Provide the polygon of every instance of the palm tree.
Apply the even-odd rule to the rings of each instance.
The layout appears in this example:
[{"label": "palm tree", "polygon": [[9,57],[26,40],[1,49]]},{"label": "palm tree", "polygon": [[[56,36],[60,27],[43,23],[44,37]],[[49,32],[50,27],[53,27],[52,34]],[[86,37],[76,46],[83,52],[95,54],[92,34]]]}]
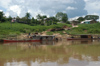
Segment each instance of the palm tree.
[{"label": "palm tree", "polygon": [[27,23],[30,24],[30,20],[31,14],[27,12],[25,16],[26,18]]},{"label": "palm tree", "polygon": [[29,18],[30,20],[31,14],[27,12],[25,16],[28,20]]}]

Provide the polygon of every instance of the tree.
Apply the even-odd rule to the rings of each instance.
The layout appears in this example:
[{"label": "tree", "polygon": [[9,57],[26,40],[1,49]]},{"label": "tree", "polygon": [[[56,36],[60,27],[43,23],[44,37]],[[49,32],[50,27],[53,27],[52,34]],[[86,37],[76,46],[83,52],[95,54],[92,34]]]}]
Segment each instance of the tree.
[{"label": "tree", "polygon": [[16,18],[17,23],[18,21],[19,23],[20,18],[18,15]]},{"label": "tree", "polygon": [[6,18],[2,15],[4,15],[3,11],[0,11],[0,22],[2,22],[6,21]]},{"label": "tree", "polygon": [[62,21],[66,23],[68,20],[67,14],[63,13]]},{"label": "tree", "polygon": [[95,20],[99,19],[99,16],[97,15],[86,15],[85,18],[87,20],[93,20],[91,19]]},{"label": "tree", "polygon": [[85,20],[85,18],[81,17],[80,16],[77,20],[79,21],[80,24],[80,22]]},{"label": "tree", "polygon": [[30,20],[31,14],[27,12],[25,16],[28,20],[29,18]]},{"label": "tree", "polygon": [[7,19],[7,20],[11,22],[12,18],[10,15]]},{"label": "tree", "polygon": [[55,22],[60,21],[54,17],[50,17],[48,18]]},{"label": "tree", "polygon": [[56,24],[58,24],[56,23],[60,20],[58,20],[54,17],[49,17],[46,21],[50,22],[49,21],[51,22],[50,25],[53,24],[51,25]]},{"label": "tree", "polygon": [[45,15],[41,15],[39,14],[36,16],[41,25],[44,25],[45,21],[46,18],[47,20],[47,16]]},{"label": "tree", "polygon": [[59,12],[56,14],[56,18],[60,21],[67,22],[68,20],[68,18],[66,13]]},{"label": "tree", "polygon": [[41,19],[43,17],[39,14],[35,17],[37,17],[37,19]]},{"label": "tree", "polygon": [[58,20],[62,20],[63,14],[62,12],[58,12],[56,15],[56,17]]},{"label": "tree", "polygon": [[41,19],[42,21],[46,18],[48,17],[45,15],[41,16],[43,15],[38,14],[36,17],[38,18],[36,19]]},{"label": "tree", "polygon": [[36,21],[33,16],[31,20],[31,25],[37,25]]},{"label": "tree", "polygon": [[3,12],[1,10],[0,12],[0,22],[2,20],[3,16]]},{"label": "tree", "polygon": [[30,21],[31,14],[27,12],[25,16],[26,18],[27,24],[31,24],[31,19]]}]

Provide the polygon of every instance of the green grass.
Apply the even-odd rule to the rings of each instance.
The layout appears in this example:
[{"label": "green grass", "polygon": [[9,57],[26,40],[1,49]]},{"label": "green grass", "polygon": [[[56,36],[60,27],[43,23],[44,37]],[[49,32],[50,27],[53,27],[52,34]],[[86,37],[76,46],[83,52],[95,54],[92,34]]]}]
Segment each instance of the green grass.
[{"label": "green grass", "polygon": [[79,27],[72,28],[71,30],[66,31],[67,33],[72,34],[100,34],[100,23],[96,23],[94,24],[82,24],[78,25]]},{"label": "green grass", "polygon": [[39,25],[35,26],[31,26],[26,24],[17,23],[13,23],[11,24],[10,22],[6,22],[4,23],[0,23],[0,36],[2,36],[2,37],[6,35],[13,35],[11,34],[16,35],[18,35],[22,33],[27,33],[31,32],[29,33],[36,32],[40,32],[45,31],[49,29],[56,28],[61,28],[65,25],[70,27],[72,25],[64,24],[60,24],[47,26],[43,26]]},{"label": "green grass", "polygon": [[53,32],[48,32],[45,34],[49,35],[53,35]]}]

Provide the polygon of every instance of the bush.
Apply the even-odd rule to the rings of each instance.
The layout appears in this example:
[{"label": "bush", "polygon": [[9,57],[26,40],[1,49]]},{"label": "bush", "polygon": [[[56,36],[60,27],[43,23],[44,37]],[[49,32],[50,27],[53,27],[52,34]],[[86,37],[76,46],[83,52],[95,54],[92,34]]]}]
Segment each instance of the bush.
[{"label": "bush", "polygon": [[49,35],[53,35],[53,32],[48,32],[45,34]]}]

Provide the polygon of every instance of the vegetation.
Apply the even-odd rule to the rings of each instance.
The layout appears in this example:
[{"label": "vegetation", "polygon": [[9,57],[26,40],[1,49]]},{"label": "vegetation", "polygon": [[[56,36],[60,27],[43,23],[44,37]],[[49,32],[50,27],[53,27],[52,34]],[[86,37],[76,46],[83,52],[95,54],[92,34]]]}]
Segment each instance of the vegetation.
[{"label": "vegetation", "polygon": [[59,12],[56,14],[56,18],[60,21],[64,22],[65,24],[68,20],[68,18],[66,13]]},{"label": "vegetation", "polygon": [[32,32],[30,33],[35,32],[40,32],[45,31],[49,29],[56,28],[62,28],[64,25],[71,26],[67,24],[60,24],[47,26],[38,25],[36,26],[31,26],[26,24],[14,23],[6,22],[4,23],[0,23],[0,36],[3,37],[2,35],[5,35],[3,36],[8,35],[14,35],[23,33],[27,33]]},{"label": "vegetation", "polygon": [[94,19],[95,20],[99,19],[99,16],[97,15],[87,15],[86,14],[85,19],[89,20]]},{"label": "vegetation", "polygon": [[99,17],[98,15],[87,15],[84,17],[80,17],[77,19],[79,22],[80,24],[81,21],[88,20],[95,20],[95,21],[100,18]]},{"label": "vegetation", "polygon": [[79,27],[72,28],[71,30],[66,31],[67,33],[72,34],[100,34],[100,28],[99,30],[100,26],[100,23],[97,23],[93,24],[82,24],[78,25]]},{"label": "vegetation", "polygon": [[[8,18],[4,16],[4,13],[2,12],[0,12],[0,37],[4,37],[2,36],[5,35],[15,34],[13,35],[23,33],[36,32],[40,32],[45,31],[49,29],[52,29],[61,28],[66,25],[66,26],[71,27],[71,26],[68,21],[68,17],[66,13],[58,12],[55,16],[47,17],[46,15],[42,15],[38,14],[36,17],[38,18],[36,20],[33,16],[31,19],[31,14],[27,12],[25,16],[21,18],[20,18],[18,15],[15,19],[10,16]],[[96,23],[98,24],[82,24],[78,26],[80,27],[76,27],[66,31],[66,33],[71,34],[100,34],[100,28],[99,30],[100,26],[99,28],[100,23]],[[96,20],[100,17],[96,15],[87,15],[83,18],[84,17],[80,17],[78,18],[79,22],[80,22],[86,19],[92,19]],[[54,33],[57,33],[57,32],[61,34],[63,34],[62,31],[55,31]],[[47,32],[48,35],[54,34],[52,33],[54,32]],[[14,19],[14,23],[11,22],[12,19]],[[64,24],[60,23],[57,22],[64,22]]]}]

